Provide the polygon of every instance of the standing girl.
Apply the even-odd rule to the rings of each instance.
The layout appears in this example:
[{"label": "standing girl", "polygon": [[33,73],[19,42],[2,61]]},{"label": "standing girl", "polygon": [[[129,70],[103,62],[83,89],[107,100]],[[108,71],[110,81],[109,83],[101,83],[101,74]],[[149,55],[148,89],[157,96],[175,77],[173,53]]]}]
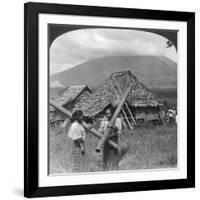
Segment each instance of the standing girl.
[{"label": "standing girl", "polygon": [[85,139],[86,133],[84,127],[82,126],[83,112],[80,110],[78,110],[74,112],[72,116],[72,123],[70,128],[68,132],[68,137],[73,140],[72,161],[73,160],[72,164],[72,168],[73,172],[80,172],[81,170],[85,154]]},{"label": "standing girl", "polygon": [[[110,144],[106,141],[103,148],[103,158],[104,170],[117,170],[118,168],[118,164],[120,156],[119,155],[120,152],[109,145]],[[112,140],[114,143],[118,144],[118,138],[119,136],[122,132],[122,126],[121,119],[117,117],[113,126],[111,127],[112,129],[109,134],[108,139]],[[99,128],[99,132],[103,135],[106,131],[109,125],[109,121],[111,120],[113,113],[111,109],[107,109],[105,112],[105,117],[102,121]]]}]

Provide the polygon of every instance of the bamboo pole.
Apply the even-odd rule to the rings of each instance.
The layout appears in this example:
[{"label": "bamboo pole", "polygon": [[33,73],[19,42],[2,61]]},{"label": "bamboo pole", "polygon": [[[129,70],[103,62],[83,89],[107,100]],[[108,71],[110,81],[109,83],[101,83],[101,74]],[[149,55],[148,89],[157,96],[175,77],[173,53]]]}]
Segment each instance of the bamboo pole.
[{"label": "bamboo pole", "polygon": [[108,127],[101,139],[100,139],[98,144],[96,148],[96,152],[100,152],[105,142],[106,141],[111,130],[111,128],[114,124],[116,119],[120,112],[122,108],[122,107],[124,104],[129,93],[133,86],[133,84],[131,84],[127,89],[124,95],[121,100],[120,104],[117,107],[117,108],[114,113],[108,125]]},{"label": "bamboo pole", "polygon": [[[58,105],[54,102],[51,99],[49,103],[49,104],[61,112],[65,114],[70,118],[72,118],[72,113],[66,109]],[[87,123],[83,122],[82,124],[85,129],[95,136],[100,139],[102,138],[102,136],[98,131],[93,128],[90,128]],[[118,149],[118,145],[112,141],[110,140],[108,140],[108,142],[113,148]]]},{"label": "bamboo pole", "polygon": [[[136,126],[136,121],[135,121],[133,116],[126,102],[125,101],[125,105],[132,119],[132,120]],[[119,90],[121,95],[123,95],[122,91],[117,83],[117,82],[114,76],[113,77],[113,81],[114,79],[116,86],[117,84],[118,90]]]},{"label": "bamboo pole", "polygon": [[[133,128],[130,123],[127,116],[125,111],[124,110],[122,106],[122,111],[124,115],[130,129],[132,130]],[[117,100],[119,100],[119,98],[117,94],[113,85],[112,80],[110,80],[111,85],[116,96]]]}]

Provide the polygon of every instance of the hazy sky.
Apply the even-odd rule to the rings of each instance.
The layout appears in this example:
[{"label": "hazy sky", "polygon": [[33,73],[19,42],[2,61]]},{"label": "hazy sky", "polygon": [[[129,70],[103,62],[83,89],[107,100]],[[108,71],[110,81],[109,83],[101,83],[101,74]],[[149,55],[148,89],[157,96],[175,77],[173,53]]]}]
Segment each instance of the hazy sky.
[{"label": "hazy sky", "polygon": [[110,56],[124,56],[147,55],[163,55],[176,62],[177,56],[176,50],[174,46],[170,48],[166,48],[166,43],[167,39],[159,35],[152,33],[141,31],[134,30],[106,29],[99,28],[97,29],[82,29],[69,32],[62,35],[55,39],[50,48],[50,74],[53,74],[62,71],[66,70],[84,62],[93,59],[101,57]]}]

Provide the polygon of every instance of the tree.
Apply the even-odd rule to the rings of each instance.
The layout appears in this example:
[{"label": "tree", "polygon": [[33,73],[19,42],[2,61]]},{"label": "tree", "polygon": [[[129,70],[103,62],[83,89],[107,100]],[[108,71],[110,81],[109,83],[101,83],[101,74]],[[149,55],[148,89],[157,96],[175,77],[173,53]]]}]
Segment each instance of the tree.
[{"label": "tree", "polygon": [[166,48],[169,48],[173,46],[173,43],[172,42],[168,40],[166,43]]}]

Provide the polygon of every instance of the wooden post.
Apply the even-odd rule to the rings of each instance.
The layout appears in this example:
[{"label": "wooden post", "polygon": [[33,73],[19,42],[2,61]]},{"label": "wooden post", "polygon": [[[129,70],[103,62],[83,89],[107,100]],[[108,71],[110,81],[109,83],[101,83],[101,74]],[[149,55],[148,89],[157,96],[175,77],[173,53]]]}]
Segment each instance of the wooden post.
[{"label": "wooden post", "polygon": [[[66,115],[70,118],[72,118],[72,113],[66,109],[58,105],[52,101],[50,100],[49,104],[51,105],[58,110]],[[89,132],[95,136],[100,139],[102,138],[102,134],[101,134],[96,130],[93,128],[92,129],[90,128],[89,127],[87,123],[83,122],[82,124],[85,129],[89,131]],[[108,140],[108,142],[113,148],[118,149],[118,145],[112,141],[110,140]]]},{"label": "wooden post", "polygon": [[[125,111],[124,110],[122,106],[122,111],[127,122],[130,129],[132,130],[133,129],[129,121]],[[111,85],[115,94],[118,101],[120,100],[116,91],[115,90],[114,86],[112,82],[112,80],[110,80]],[[121,93],[121,95],[122,95],[122,94]]]},{"label": "wooden post", "polygon": [[[135,125],[136,125],[136,121],[135,121],[133,116],[126,102],[125,101],[125,105],[131,117],[131,118]],[[115,81],[116,86],[117,86],[119,91],[121,95],[123,95],[122,91],[117,83],[117,82],[114,76],[112,76],[114,81]]]},{"label": "wooden post", "polygon": [[133,82],[127,89],[124,95],[121,100],[120,104],[117,107],[117,108],[114,113],[108,125],[108,127],[104,134],[100,140],[96,148],[96,152],[100,152],[102,148],[102,147],[107,139],[109,134],[111,130],[111,128],[114,124],[116,119],[120,112],[122,108],[122,107],[124,104],[129,93],[133,86]]}]

